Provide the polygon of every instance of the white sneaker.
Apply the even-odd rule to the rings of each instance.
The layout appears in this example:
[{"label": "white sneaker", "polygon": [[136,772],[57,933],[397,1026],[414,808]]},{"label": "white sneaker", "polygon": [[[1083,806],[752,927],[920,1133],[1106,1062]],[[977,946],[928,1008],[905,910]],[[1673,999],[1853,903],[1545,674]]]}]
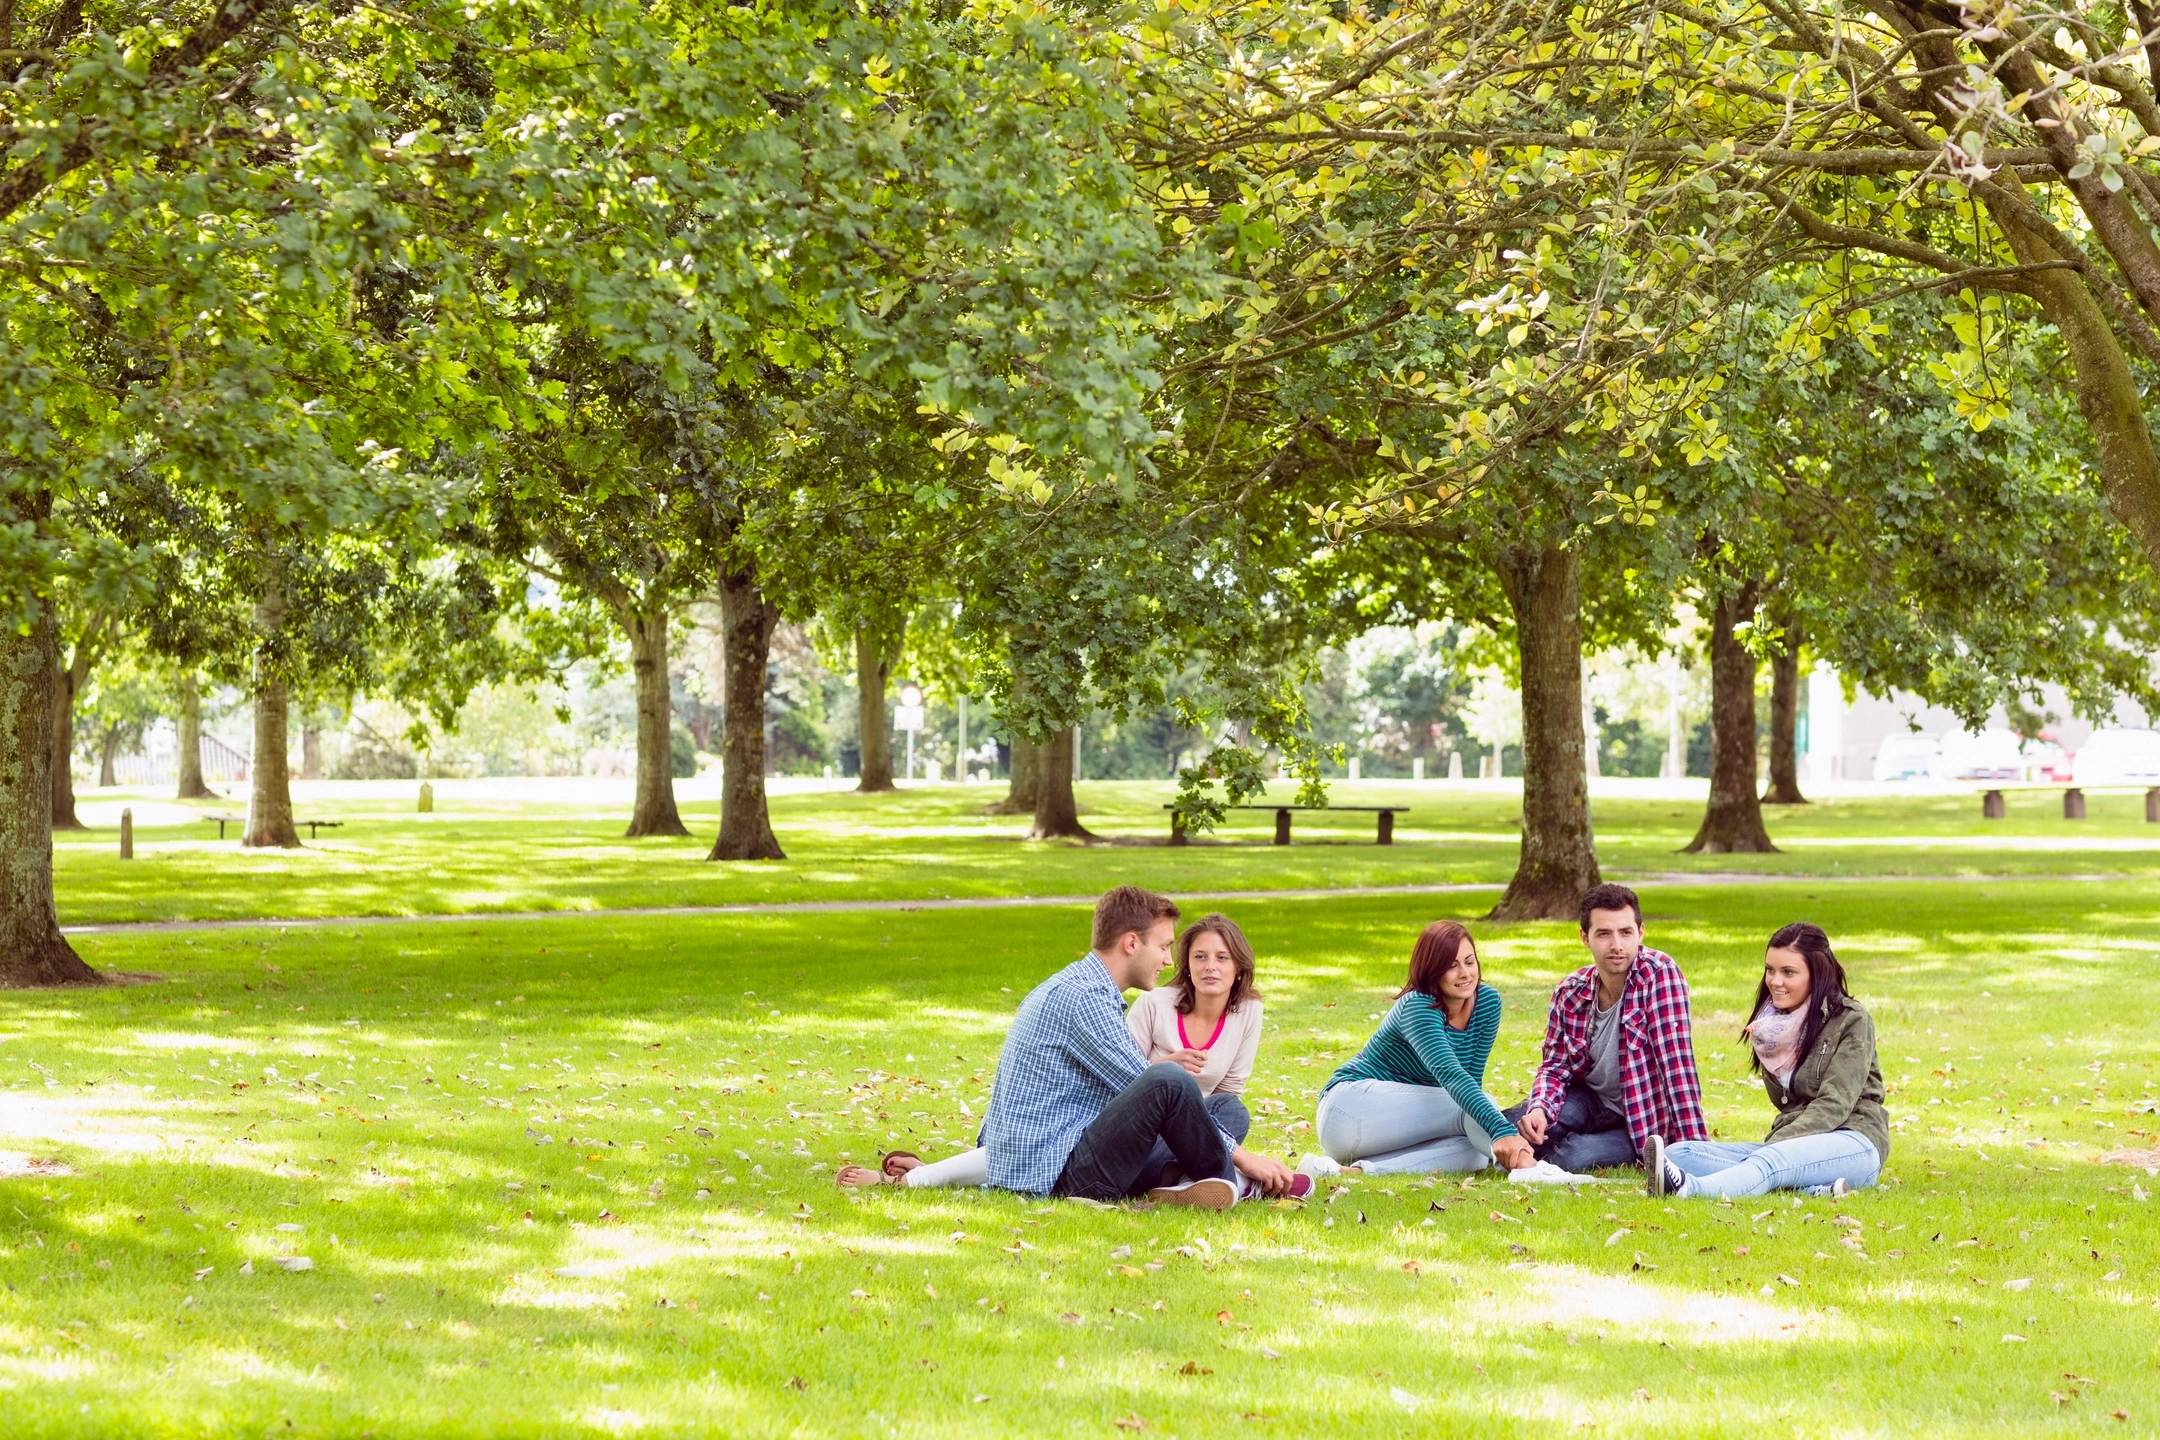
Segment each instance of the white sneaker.
[{"label": "white sneaker", "polygon": [[1159,1204],[1177,1205],[1216,1210],[1228,1209],[1240,1198],[1243,1182],[1234,1183],[1228,1179],[1210,1177],[1175,1185],[1155,1187],[1147,1192],[1147,1199]]},{"label": "white sneaker", "polygon": [[1340,1164],[1321,1152],[1309,1152],[1301,1158],[1296,1168],[1297,1172],[1316,1179],[1339,1175],[1342,1169]]},{"label": "white sneaker", "polygon": [[1597,1183],[1597,1177],[1567,1171],[1547,1161],[1536,1161],[1530,1166],[1507,1171],[1507,1178],[1511,1183],[1541,1185],[1568,1185]]}]

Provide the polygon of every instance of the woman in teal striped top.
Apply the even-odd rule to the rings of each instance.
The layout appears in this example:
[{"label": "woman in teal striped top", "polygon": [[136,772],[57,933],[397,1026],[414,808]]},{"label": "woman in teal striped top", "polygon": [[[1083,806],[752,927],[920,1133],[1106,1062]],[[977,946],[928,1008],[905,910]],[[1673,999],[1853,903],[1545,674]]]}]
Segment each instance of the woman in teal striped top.
[{"label": "woman in teal striped top", "polygon": [[1531,1149],[1483,1088],[1483,1076],[1499,1024],[1501,1001],[1497,991],[1483,983],[1475,945],[1464,926],[1454,922],[1434,922],[1420,933],[1412,954],[1408,979],[1374,1036],[1357,1056],[1337,1070],[1324,1088],[1315,1124],[1321,1154],[1307,1156],[1300,1169],[1312,1174],[1336,1173],[1347,1166],[1371,1174],[1478,1170],[1496,1162],[1511,1170],[1532,1164]]}]

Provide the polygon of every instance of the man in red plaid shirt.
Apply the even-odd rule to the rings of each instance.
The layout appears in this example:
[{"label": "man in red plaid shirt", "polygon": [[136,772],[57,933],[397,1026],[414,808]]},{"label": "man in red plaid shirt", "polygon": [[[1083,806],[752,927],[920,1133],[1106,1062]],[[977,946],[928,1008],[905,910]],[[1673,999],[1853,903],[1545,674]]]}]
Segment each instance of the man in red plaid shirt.
[{"label": "man in red plaid shirt", "polygon": [[1581,934],[1593,961],[1561,981],[1552,999],[1540,1064],[1525,1102],[1504,1112],[1533,1147],[1534,1156],[1573,1173],[1637,1162],[1650,1135],[1661,1134],[1668,1140],[1708,1138],[1692,1044],[1689,994],[1684,977],[1672,957],[1644,946],[1640,905],[1636,893],[1624,886],[1603,883],[1584,896],[1580,909]]}]

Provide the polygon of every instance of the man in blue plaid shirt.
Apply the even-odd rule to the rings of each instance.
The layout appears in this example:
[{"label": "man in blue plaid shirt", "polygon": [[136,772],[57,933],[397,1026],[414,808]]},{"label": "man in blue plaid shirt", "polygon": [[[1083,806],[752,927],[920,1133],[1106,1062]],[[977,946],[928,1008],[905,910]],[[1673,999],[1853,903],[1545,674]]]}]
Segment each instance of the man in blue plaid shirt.
[{"label": "man in blue plaid shirt", "polygon": [[[1107,1202],[1143,1193],[1158,1201],[1221,1209],[1247,1193],[1298,1194],[1312,1183],[1278,1162],[1246,1151],[1216,1125],[1190,1070],[1174,1060],[1149,1066],[1132,1039],[1124,1018],[1123,991],[1153,989],[1158,973],[1170,963],[1177,907],[1166,898],[1131,885],[1105,893],[1095,908],[1092,951],[1039,984],[1022,1002],[1002,1049],[982,1132],[990,1186],[1027,1194],[1069,1196]],[[1184,1179],[1158,1186],[1150,1161],[1158,1138],[1168,1146]]]}]

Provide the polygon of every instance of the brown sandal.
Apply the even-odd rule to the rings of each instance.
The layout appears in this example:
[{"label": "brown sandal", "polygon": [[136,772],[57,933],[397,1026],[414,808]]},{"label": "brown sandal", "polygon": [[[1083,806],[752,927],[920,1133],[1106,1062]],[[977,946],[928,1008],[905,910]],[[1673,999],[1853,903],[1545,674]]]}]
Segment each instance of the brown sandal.
[{"label": "brown sandal", "polygon": [[881,1156],[879,1168],[881,1173],[893,1180],[899,1181],[908,1173],[906,1169],[894,1170],[892,1161],[904,1157],[915,1161],[918,1166],[925,1163],[919,1155],[905,1150],[894,1150]]}]

